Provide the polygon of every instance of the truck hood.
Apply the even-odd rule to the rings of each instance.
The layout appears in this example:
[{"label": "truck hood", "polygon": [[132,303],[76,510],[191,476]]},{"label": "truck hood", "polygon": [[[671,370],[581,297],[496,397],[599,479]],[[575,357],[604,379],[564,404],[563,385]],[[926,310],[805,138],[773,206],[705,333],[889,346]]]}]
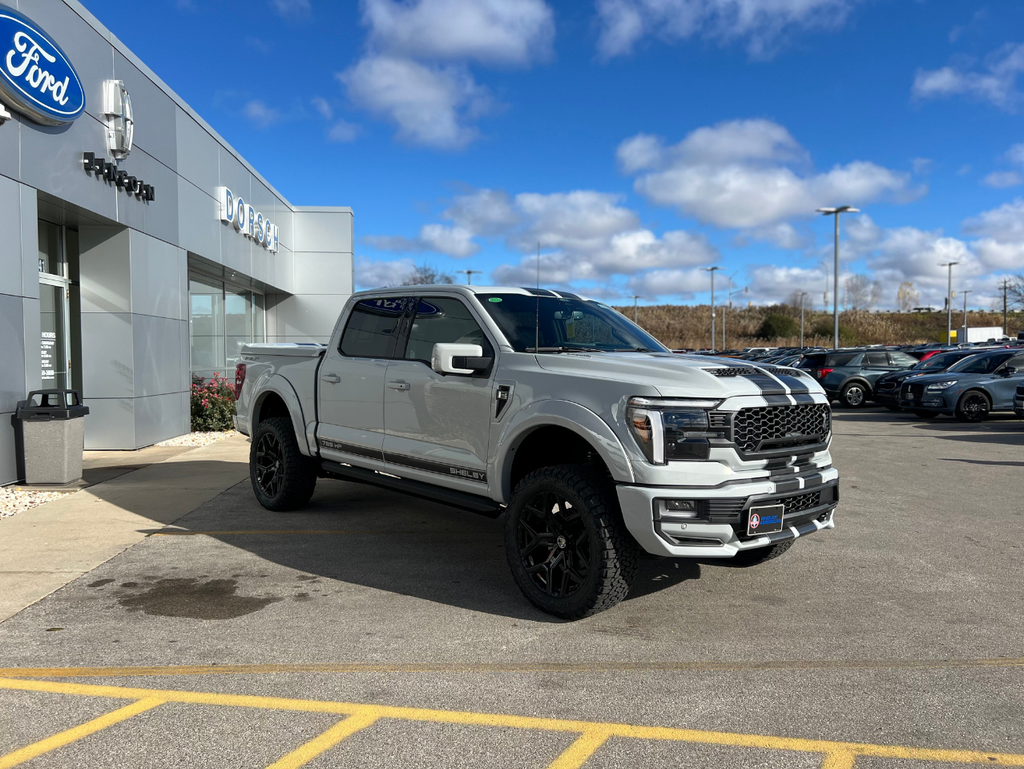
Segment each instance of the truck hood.
[{"label": "truck hood", "polygon": [[800,393],[823,393],[821,386],[809,375],[796,369],[766,365],[762,366],[747,361],[709,356],[692,356],[667,353],[542,353],[537,355],[538,364],[543,370],[578,377],[588,377],[621,382],[625,385],[639,385],[653,387],[664,397],[727,398],[737,396]]}]

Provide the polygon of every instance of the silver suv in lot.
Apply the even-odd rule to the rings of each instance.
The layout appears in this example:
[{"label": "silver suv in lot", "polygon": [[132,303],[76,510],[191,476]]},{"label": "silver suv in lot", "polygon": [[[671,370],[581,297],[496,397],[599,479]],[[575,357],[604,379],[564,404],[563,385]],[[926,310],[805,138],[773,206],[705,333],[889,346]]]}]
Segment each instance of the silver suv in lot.
[{"label": "silver suv in lot", "polygon": [[751,565],[783,554],[797,538],[831,527],[838,499],[838,475],[830,457],[831,415],[827,397],[813,377],[797,370],[704,356],[676,355],[611,307],[570,294],[538,289],[418,285],[356,294],[344,307],[329,344],[256,344],[244,346],[238,370],[238,429],[252,437],[250,467],[255,498],[268,510],[297,510],[309,502],[319,476],[374,484],[496,517],[504,515],[505,549],[512,576],[528,600],[546,612],[576,619],[606,609],[626,597],[640,550],[664,557],[729,558]]}]

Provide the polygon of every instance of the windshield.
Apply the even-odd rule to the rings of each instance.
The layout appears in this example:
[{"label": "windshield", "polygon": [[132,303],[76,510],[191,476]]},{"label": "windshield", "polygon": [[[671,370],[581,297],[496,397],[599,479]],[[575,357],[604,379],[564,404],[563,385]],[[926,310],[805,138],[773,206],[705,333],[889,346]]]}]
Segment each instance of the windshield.
[{"label": "windshield", "polygon": [[954,352],[950,353],[938,354],[925,361],[919,363],[913,368],[916,370],[929,370],[942,371],[954,363],[967,357],[963,353]]},{"label": "windshield", "polygon": [[991,373],[1014,354],[1011,352],[1007,353],[988,355],[977,355],[969,357],[955,364],[947,369],[951,373],[986,374]]},{"label": "windshield", "polygon": [[641,351],[668,352],[667,348],[612,308],[598,303],[577,298],[536,296],[513,294],[478,294],[477,298],[517,352],[530,352],[539,347],[541,352],[554,352],[580,350],[603,351]]}]

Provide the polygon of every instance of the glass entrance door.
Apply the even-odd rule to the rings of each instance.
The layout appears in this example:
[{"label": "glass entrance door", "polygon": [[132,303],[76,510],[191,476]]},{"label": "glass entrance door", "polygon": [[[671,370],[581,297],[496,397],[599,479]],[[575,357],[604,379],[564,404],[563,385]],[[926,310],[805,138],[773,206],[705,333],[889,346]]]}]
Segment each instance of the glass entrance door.
[{"label": "glass entrance door", "polygon": [[46,389],[66,389],[72,387],[72,356],[70,312],[71,285],[65,227],[41,219],[38,223],[39,264],[41,386]]}]

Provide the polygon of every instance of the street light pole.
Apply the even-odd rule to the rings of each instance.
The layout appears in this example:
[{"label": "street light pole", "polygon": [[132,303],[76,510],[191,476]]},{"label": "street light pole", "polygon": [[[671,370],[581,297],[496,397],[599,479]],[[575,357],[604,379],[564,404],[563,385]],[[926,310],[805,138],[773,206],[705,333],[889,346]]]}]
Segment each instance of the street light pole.
[{"label": "street light pole", "polygon": [[634,303],[634,323],[638,325],[638,311],[637,300],[642,297],[638,295],[633,295]]},{"label": "street light pole", "polygon": [[714,272],[723,268],[717,266],[703,268],[707,271],[710,272],[711,280],[711,352],[715,352],[716,339],[715,326],[715,315],[714,292]]},{"label": "street light pole", "polygon": [[472,285],[472,274],[481,274],[483,271],[476,270],[466,269],[468,270],[463,270],[455,271],[461,274],[465,274],[467,277],[467,285]]},{"label": "street light pole", "polygon": [[967,295],[973,291],[964,289],[963,293],[964,297],[964,323],[963,321],[964,337],[963,341],[958,338],[958,343],[967,343],[968,339],[967,326],[968,328],[967,303]]},{"label": "street light pole", "polygon": [[948,268],[948,279],[946,303],[947,305],[947,344],[951,344],[951,323],[952,301],[951,276],[953,266],[959,264],[959,262],[942,263],[938,266],[943,266]]},{"label": "street light pole", "polygon": [[834,227],[834,284],[833,288],[834,320],[834,349],[838,349],[839,335],[839,319],[838,304],[839,282],[839,218],[841,213],[856,213],[860,210],[850,206],[838,206],[840,207],[820,208],[816,210],[824,215],[831,215],[835,216]]},{"label": "street light pole", "polygon": [[[746,293],[748,292],[748,287],[744,287],[741,289],[732,289],[728,291],[728,301],[727,306],[731,310],[733,294],[741,292]],[[723,305],[723,340],[722,345],[723,351],[728,349],[726,342],[726,307]]]}]

